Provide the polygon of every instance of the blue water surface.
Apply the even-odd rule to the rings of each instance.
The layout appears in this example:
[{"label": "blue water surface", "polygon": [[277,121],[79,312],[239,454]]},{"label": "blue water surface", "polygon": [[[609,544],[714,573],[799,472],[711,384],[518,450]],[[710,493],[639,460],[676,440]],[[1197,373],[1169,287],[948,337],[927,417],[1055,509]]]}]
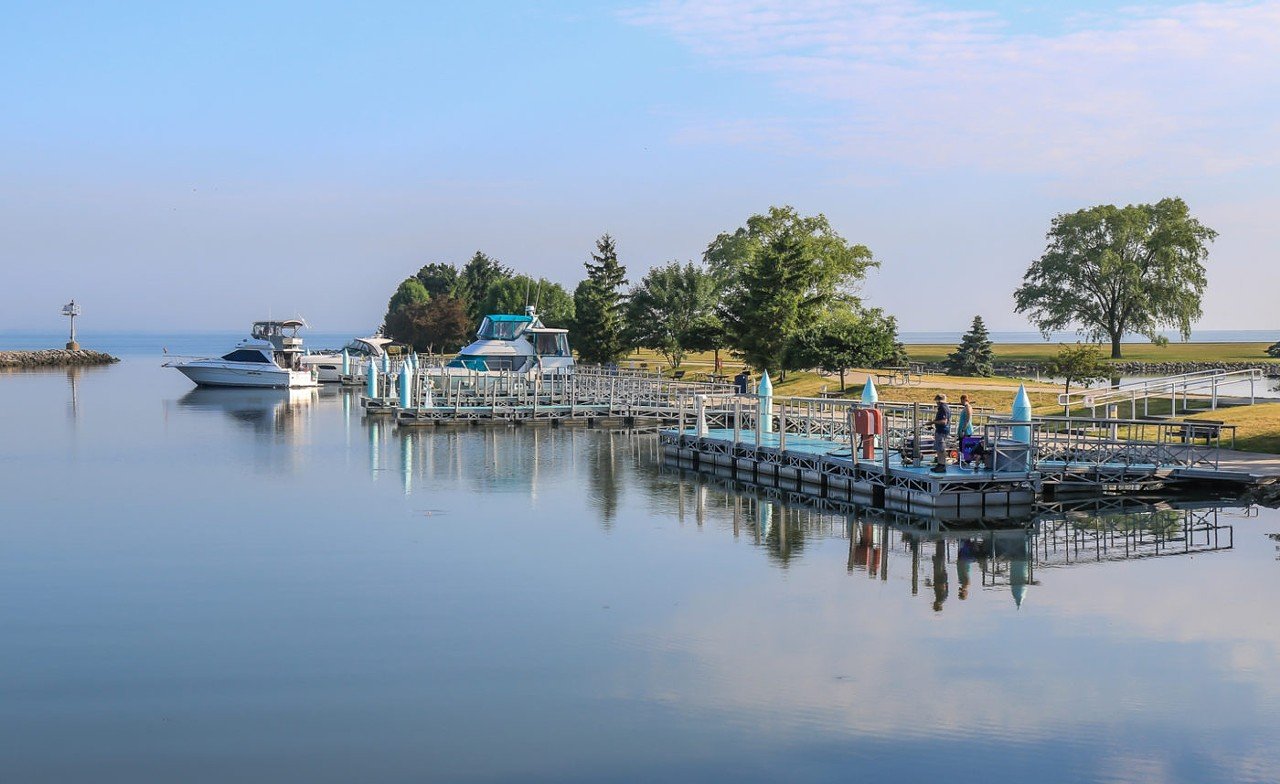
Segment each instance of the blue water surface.
[{"label": "blue water surface", "polygon": [[[1059,510],[1024,531],[939,533],[924,523],[832,514],[664,468],[652,433],[531,426],[404,430],[362,418],[351,392],[197,390],[147,350],[124,351],[125,361],[107,368],[0,373],[0,780],[18,782],[384,782],[917,781],[1274,781],[1280,766],[1280,641],[1276,511],[1239,505],[1169,504],[1116,511]],[[227,335],[170,346],[171,351],[220,350]]]}]

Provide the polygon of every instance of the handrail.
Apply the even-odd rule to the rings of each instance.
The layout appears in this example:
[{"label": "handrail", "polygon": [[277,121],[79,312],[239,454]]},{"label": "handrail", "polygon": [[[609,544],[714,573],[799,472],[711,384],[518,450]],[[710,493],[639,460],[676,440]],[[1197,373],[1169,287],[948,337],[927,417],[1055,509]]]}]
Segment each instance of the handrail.
[{"label": "handrail", "polygon": [[1140,380],[1102,390],[1085,389],[1070,393],[1059,393],[1058,404],[1068,408],[1077,404],[1092,407],[1178,393],[1187,394],[1208,389],[1216,395],[1217,386],[1225,382],[1247,380],[1256,382],[1264,379],[1263,370],[1258,367],[1236,370],[1221,368],[1211,369]]}]

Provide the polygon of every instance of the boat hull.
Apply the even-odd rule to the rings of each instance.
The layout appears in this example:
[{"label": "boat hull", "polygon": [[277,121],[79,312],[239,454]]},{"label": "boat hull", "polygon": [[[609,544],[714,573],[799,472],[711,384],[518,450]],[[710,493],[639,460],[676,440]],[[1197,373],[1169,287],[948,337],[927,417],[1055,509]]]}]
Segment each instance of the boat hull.
[{"label": "boat hull", "polygon": [[173,366],[190,379],[195,384],[202,387],[273,388],[297,388],[318,386],[318,382],[313,374],[307,371],[292,371],[281,368],[263,367],[232,367],[227,363],[214,365],[192,362]]}]

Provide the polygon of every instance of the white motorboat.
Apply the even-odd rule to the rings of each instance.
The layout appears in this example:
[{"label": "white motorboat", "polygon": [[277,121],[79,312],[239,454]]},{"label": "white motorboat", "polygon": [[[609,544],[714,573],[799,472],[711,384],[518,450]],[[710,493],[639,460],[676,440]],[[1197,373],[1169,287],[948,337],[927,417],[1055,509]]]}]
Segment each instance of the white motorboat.
[{"label": "white motorboat", "polygon": [[241,341],[233,350],[221,357],[175,360],[164,365],[177,369],[199,386],[218,387],[262,387],[285,388],[314,387],[319,384],[315,371],[301,367],[300,359],[303,354],[302,340],[296,332],[306,324],[300,320],[254,322],[250,338]]},{"label": "white motorboat", "polygon": [[485,316],[476,334],[477,340],[467,346],[447,364],[446,370],[534,372],[549,373],[571,373],[574,363],[567,337],[567,330],[545,327],[533,307],[527,307],[524,315],[494,314]]},{"label": "white motorboat", "polygon": [[315,369],[319,382],[336,383],[341,380],[342,370],[342,351],[347,352],[350,372],[364,367],[370,358],[379,361],[395,341],[380,335],[370,337],[356,338],[351,341],[339,351],[320,351],[306,354],[300,358],[300,365],[305,369]]}]

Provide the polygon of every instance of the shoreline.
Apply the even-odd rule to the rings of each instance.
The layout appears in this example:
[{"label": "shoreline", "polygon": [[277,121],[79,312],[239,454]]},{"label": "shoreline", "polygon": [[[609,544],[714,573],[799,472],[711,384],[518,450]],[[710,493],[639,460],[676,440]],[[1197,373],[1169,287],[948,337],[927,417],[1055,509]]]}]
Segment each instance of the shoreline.
[{"label": "shoreline", "polygon": [[0,368],[47,368],[86,366],[97,366],[118,363],[120,359],[109,354],[91,350],[44,349],[40,350],[0,350]]}]

